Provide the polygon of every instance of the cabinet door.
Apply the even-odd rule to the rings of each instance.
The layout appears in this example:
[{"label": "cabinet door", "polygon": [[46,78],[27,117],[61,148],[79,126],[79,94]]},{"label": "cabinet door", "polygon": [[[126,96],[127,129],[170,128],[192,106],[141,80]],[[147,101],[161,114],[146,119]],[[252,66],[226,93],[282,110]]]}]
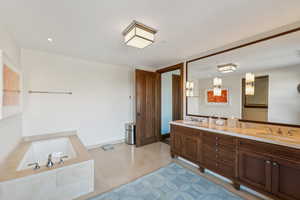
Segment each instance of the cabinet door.
[{"label": "cabinet door", "polygon": [[183,145],[183,135],[181,133],[174,131],[172,131],[171,134],[171,140],[172,144],[171,142],[172,147],[171,147],[173,152],[180,155],[182,153]]},{"label": "cabinet door", "polygon": [[183,156],[192,161],[197,162],[199,161],[200,155],[199,156],[200,150],[199,151],[200,145],[200,138],[191,136],[188,136],[184,135],[183,138],[183,153],[182,151]]},{"label": "cabinet door", "polygon": [[272,193],[281,198],[289,200],[299,200],[300,198],[300,164],[298,163],[282,159],[273,159],[275,160],[272,164]]},{"label": "cabinet door", "polygon": [[258,189],[265,190],[263,191],[271,192],[271,183],[272,167],[271,158],[266,156],[264,156],[254,153],[240,151],[239,154],[238,178],[239,180],[247,185],[252,186]]}]

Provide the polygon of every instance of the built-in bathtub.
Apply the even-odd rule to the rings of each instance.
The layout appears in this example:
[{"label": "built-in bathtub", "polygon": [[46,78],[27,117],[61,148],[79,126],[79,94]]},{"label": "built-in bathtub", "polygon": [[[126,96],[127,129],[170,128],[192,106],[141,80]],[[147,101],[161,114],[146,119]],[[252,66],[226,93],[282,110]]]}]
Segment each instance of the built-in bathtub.
[{"label": "built-in bathtub", "polygon": [[[26,138],[9,157],[7,161],[2,164],[0,170],[0,200],[70,200],[91,192],[94,190],[94,162],[83,145],[75,133],[64,133],[62,134],[47,135],[34,138]],[[49,154],[56,155],[58,156],[52,156],[55,165],[51,168],[46,167]],[[41,169],[33,170],[34,166],[28,166],[29,164],[39,162]],[[65,156],[64,162],[59,162],[61,157],[57,155]]]},{"label": "built-in bathtub", "polygon": [[28,150],[25,154],[20,164],[17,169],[17,171],[18,171],[31,168],[30,164],[38,162],[40,164],[38,165],[46,166],[48,159],[48,157],[51,153],[52,157],[52,161],[56,163],[60,162],[60,157],[61,157],[65,156],[64,160],[74,159],[76,157],[76,153],[68,137],[63,137],[61,138],[53,139],[38,141],[32,142]]}]

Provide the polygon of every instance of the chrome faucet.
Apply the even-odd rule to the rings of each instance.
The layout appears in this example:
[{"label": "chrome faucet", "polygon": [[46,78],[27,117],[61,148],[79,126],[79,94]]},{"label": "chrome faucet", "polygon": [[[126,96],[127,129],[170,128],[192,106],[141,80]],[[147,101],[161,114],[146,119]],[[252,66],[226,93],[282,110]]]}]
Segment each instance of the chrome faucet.
[{"label": "chrome faucet", "polygon": [[36,163],[31,163],[27,165],[30,166],[34,166],[33,170],[34,169],[35,170],[40,169],[40,166],[38,162],[34,162]]},{"label": "chrome faucet", "polygon": [[46,166],[46,167],[51,168],[55,165],[54,164],[52,160],[52,154],[49,154],[48,156],[48,160]]},{"label": "chrome faucet", "polygon": [[61,156],[60,159],[59,164],[63,164],[64,163],[64,159],[67,159],[68,157],[66,154],[65,156]]}]

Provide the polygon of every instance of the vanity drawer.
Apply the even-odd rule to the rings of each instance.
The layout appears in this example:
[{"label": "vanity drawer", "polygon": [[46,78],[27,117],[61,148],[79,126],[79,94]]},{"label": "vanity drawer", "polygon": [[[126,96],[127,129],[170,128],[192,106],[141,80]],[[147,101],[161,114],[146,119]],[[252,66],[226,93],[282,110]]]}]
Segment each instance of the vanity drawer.
[{"label": "vanity drawer", "polygon": [[221,134],[209,133],[205,133],[204,136],[204,141],[208,143],[216,143],[226,145],[235,146],[235,137],[222,135]]},{"label": "vanity drawer", "polygon": [[236,151],[236,146],[231,144],[226,144],[225,142],[225,144],[219,141],[215,141],[204,139],[203,140],[203,144],[204,144],[212,148],[216,148],[223,149],[229,151]]},{"label": "vanity drawer", "polygon": [[[235,152],[229,152],[223,149],[213,149],[209,147],[205,146],[204,147],[203,152],[203,156],[209,158],[219,161],[228,165],[233,166],[235,162]],[[219,151],[216,151],[217,150]]]},{"label": "vanity drawer", "polygon": [[228,165],[229,166],[234,167],[235,165],[235,160],[234,158],[226,157],[222,155],[220,155],[220,153],[219,153],[208,152],[204,153],[204,158],[212,160],[216,162],[217,162]]},{"label": "vanity drawer", "polygon": [[246,151],[255,152],[268,155],[275,157],[285,158],[286,159],[296,161],[300,163],[300,149],[291,148],[279,145],[265,143],[251,140],[245,139],[238,139],[238,149],[241,150]]},{"label": "vanity drawer", "polygon": [[228,165],[214,159],[209,158],[205,157],[204,158],[204,165],[207,169],[218,173],[224,176],[229,178],[234,177],[235,173],[235,169],[234,165]]}]

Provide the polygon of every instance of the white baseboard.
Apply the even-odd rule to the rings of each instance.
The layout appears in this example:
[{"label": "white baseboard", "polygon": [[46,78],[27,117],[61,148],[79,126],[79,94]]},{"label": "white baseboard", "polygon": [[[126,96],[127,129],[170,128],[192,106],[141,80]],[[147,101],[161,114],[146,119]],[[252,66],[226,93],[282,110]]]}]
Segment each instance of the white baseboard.
[{"label": "white baseboard", "polygon": [[92,145],[88,145],[85,147],[89,150],[97,148],[99,148],[104,145],[109,144],[115,144],[124,143],[125,139],[126,138],[122,138],[118,139],[115,139],[104,141],[98,144]]}]

